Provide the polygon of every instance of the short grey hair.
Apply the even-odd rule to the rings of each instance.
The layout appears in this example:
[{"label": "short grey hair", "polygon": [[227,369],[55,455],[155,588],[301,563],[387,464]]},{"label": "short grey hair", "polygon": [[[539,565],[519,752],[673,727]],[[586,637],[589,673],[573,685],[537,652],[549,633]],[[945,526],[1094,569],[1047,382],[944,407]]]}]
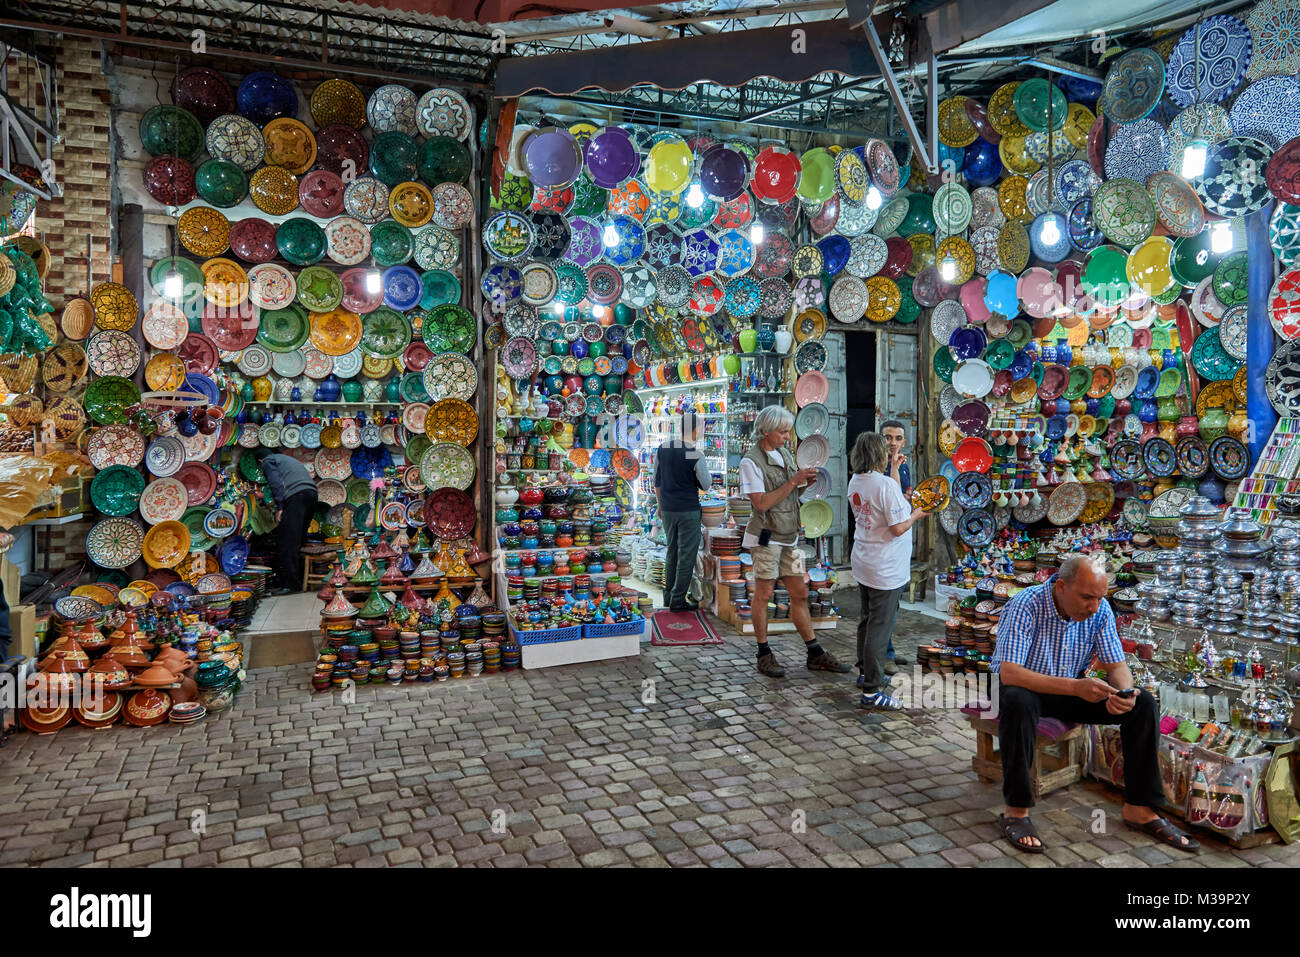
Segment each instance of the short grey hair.
[{"label": "short grey hair", "polygon": [[755,420],[753,429],[756,439],[760,440],[772,432],[792,427],[795,420],[794,415],[781,405],[772,405],[764,408],[759,412]]},{"label": "short grey hair", "polygon": [[1058,578],[1062,581],[1069,582],[1073,580],[1081,569],[1085,568],[1100,576],[1107,577],[1107,570],[1103,559],[1090,554],[1078,552],[1069,555],[1061,562],[1058,572]]}]

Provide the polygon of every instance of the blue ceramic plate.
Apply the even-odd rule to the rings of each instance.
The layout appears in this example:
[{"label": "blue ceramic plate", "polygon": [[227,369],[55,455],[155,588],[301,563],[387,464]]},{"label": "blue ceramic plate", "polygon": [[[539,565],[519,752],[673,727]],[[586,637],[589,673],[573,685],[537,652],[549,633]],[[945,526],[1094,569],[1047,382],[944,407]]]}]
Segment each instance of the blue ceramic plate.
[{"label": "blue ceramic plate", "polygon": [[824,270],[833,277],[839,274],[847,264],[851,255],[851,245],[847,239],[840,235],[831,235],[821,240],[816,244],[822,253]]},{"label": "blue ceramic plate", "polygon": [[1139,371],[1136,385],[1133,393],[1134,397],[1141,399],[1149,399],[1154,396],[1159,380],[1160,371],[1153,366],[1149,366]]},{"label": "blue ceramic plate", "polygon": [[1245,77],[1248,70],[1253,50],[1251,33],[1244,22],[1233,16],[1218,14],[1190,27],[1179,40],[1170,56],[1167,73],[1168,97],[1180,107],[1188,107],[1195,103],[1217,103],[1229,97]]},{"label": "blue ceramic plate", "polygon": [[958,329],[952,333],[948,344],[954,358],[959,362],[970,359],[975,359],[982,355],[987,343],[987,338],[982,329],[966,326]]},{"label": "blue ceramic plate", "polygon": [[384,303],[391,308],[403,312],[419,305],[423,292],[423,286],[419,273],[408,265],[395,265],[384,270],[382,282],[384,293]]},{"label": "blue ceramic plate", "polygon": [[212,379],[205,375],[198,373],[191,373],[186,376],[185,386],[188,391],[196,392],[204,396],[210,405],[221,405],[221,391]]},{"label": "blue ceramic plate", "polygon": [[232,576],[242,572],[247,563],[249,552],[249,544],[244,537],[237,535],[229,538],[221,545],[219,553],[219,562],[224,573]]}]

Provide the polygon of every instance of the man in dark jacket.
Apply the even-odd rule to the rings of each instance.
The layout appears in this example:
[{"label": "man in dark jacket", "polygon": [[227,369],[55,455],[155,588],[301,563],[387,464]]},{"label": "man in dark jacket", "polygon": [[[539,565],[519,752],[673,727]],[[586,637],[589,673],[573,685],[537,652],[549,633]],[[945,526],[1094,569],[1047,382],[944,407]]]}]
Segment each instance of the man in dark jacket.
[{"label": "man in dark jacket", "polygon": [[317,505],[317,491],[315,483],[305,465],[287,454],[261,454],[260,464],[276,507],[277,578],[279,586],[271,594],[284,594],[301,590],[302,549],[312,513]]},{"label": "man in dark jacket", "polygon": [[699,492],[711,488],[712,479],[705,456],[695,445],[699,440],[703,422],[694,412],[686,412],[681,415],[680,434],[660,445],[656,458],[654,484],[667,546],[665,562],[664,606],[671,611],[695,611],[699,605],[686,601],[701,540],[701,513]]}]

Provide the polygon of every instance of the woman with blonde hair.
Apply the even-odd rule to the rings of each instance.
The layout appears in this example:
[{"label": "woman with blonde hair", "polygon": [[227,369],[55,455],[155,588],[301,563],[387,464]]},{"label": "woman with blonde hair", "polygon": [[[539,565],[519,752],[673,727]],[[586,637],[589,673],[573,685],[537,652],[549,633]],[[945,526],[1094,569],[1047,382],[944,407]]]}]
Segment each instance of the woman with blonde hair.
[{"label": "woman with blonde hair", "polygon": [[877,432],[859,433],[849,457],[853,475],[846,490],[856,523],[851,562],[854,577],[860,586],[861,613],[857,631],[858,666],[861,673],[857,683],[863,690],[860,706],[872,710],[902,711],[904,705],[887,693],[888,681],[884,659],[893,634],[902,591],[909,580],[912,545],[911,527],[925,512],[908,504],[897,481],[885,474],[890,455],[886,439]]}]

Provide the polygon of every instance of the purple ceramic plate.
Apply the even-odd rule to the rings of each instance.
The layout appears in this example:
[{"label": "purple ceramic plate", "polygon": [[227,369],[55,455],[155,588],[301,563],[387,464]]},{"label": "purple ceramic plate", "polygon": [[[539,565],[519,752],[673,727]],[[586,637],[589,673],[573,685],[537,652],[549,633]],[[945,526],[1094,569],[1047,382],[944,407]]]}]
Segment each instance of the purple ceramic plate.
[{"label": "purple ceramic plate", "polygon": [[706,194],[712,199],[723,202],[728,202],[737,198],[745,191],[750,175],[750,163],[745,155],[720,144],[711,148],[705,152],[700,161],[700,182]]},{"label": "purple ceramic plate", "polygon": [[948,345],[955,359],[960,362],[965,360],[977,358],[982,355],[987,343],[987,339],[983,330],[967,326],[955,330],[950,337]]},{"label": "purple ceramic plate", "polygon": [[635,176],[640,169],[640,156],[627,130],[615,127],[607,127],[592,137],[587,143],[584,154],[587,171],[596,185],[605,189],[613,189]]}]

